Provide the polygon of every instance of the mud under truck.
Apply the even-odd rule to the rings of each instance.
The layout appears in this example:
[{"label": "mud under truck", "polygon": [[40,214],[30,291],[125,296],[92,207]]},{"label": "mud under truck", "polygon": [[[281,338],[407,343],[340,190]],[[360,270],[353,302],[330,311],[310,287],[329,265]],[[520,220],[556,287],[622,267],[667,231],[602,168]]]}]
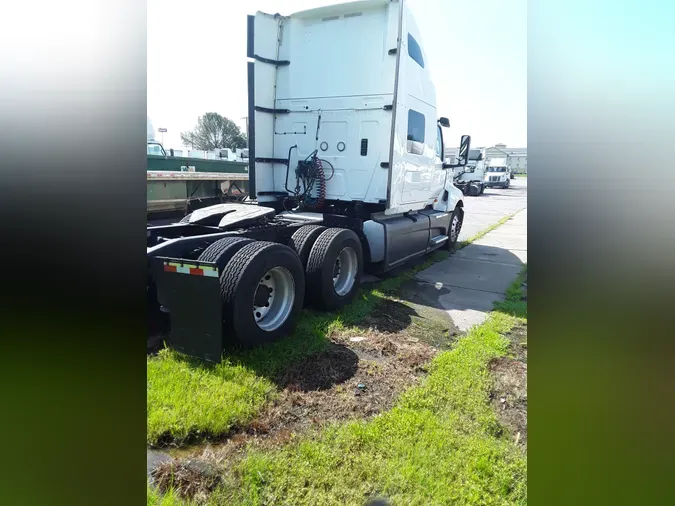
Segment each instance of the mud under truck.
[{"label": "mud under truck", "polygon": [[457,240],[463,220],[463,193],[453,185],[453,169],[467,164],[470,136],[462,136],[457,164],[443,163],[444,128],[450,121],[437,115],[435,85],[431,82],[420,33],[404,1],[371,0],[318,8],[286,16],[258,13],[248,17],[249,186],[252,203],[228,203],[195,210],[177,224],[147,228],[147,252],[149,264],[148,294],[150,305],[170,318],[169,344],[183,353],[218,362],[226,345],[252,346],[281,337],[292,330],[304,304],[323,310],[335,310],[352,301],[364,270],[382,273],[415,257],[440,248],[451,248]]}]

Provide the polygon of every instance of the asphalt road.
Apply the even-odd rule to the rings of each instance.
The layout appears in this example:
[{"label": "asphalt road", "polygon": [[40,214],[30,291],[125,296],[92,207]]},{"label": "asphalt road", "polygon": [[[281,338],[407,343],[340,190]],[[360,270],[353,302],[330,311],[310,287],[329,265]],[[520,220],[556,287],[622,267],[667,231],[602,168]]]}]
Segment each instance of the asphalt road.
[{"label": "asphalt road", "polygon": [[459,237],[460,241],[466,240],[493,225],[506,216],[511,215],[527,207],[527,178],[511,180],[510,188],[506,189],[487,188],[482,195],[476,197],[464,196],[464,207],[465,213],[463,226]]}]

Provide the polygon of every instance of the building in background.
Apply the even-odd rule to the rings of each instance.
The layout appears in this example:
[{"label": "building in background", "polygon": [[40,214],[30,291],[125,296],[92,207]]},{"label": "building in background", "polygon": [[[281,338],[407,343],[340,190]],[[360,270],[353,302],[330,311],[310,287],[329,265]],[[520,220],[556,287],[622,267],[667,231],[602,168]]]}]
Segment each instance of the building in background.
[{"label": "building in background", "polygon": [[527,174],[527,148],[510,148],[503,144],[497,144],[486,149],[486,159],[495,158],[507,158],[507,163],[513,173],[522,173]]},{"label": "building in background", "polygon": [[[518,173],[527,174],[527,148],[509,148],[504,144],[498,144],[488,147],[475,147],[472,149],[477,149],[484,150],[485,156],[485,160],[486,166],[491,158],[507,158],[507,163],[513,173]],[[445,158],[455,162],[459,147],[449,147],[445,149]]]}]

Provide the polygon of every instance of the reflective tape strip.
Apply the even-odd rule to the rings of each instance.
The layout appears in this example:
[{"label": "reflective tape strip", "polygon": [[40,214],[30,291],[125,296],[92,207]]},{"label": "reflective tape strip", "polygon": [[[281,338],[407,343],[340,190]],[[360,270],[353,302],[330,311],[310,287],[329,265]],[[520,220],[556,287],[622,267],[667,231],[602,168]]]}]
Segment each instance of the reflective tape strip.
[{"label": "reflective tape strip", "polygon": [[182,264],[171,262],[164,262],[164,271],[169,272],[174,272],[184,274],[211,277],[219,277],[217,267],[205,266],[200,266],[188,264]]}]

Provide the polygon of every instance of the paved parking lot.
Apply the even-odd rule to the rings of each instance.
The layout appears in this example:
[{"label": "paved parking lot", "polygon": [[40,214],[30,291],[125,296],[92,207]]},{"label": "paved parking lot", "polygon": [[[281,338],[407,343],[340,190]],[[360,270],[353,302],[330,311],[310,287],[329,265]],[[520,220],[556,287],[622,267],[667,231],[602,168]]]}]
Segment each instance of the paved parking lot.
[{"label": "paved parking lot", "polygon": [[463,241],[488,228],[503,218],[525,208],[527,204],[527,178],[511,180],[511,187],[507,189],[486,188],[482,195],[476,197],[464,196],[465,219],[460,234],[459,240]]},{"label": "paved parking lot", "polygon": [[459,239],[465,240],[489,227],[505,217],[517,213],[514,217],[480,239],[458,251],[445,261],[439,262],[417,274],[418,292],[429,304],[447,311],[457,328],[465,331],[474,325],[482,323],[493,307],[493,303],[504,298],[504,293],[527,262],[527,179],[513,180],[511,188],[503,190],[489,189],[480,197],[465,197],[465,220]]}]

